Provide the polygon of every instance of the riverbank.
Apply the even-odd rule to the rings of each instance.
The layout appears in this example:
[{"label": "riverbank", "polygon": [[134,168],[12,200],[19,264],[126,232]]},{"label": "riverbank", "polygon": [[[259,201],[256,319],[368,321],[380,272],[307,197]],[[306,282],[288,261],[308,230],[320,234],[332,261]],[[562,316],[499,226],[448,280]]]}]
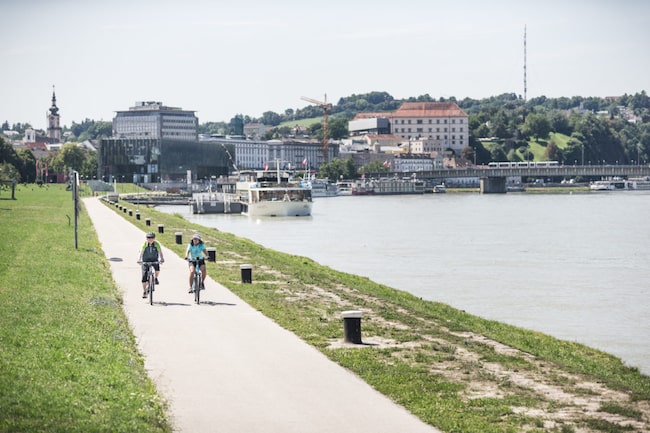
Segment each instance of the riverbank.
[{"label": "riverbank", "polygon": [[[164,225],[163,243],[180,252],[183,247],[174,245],[176,233],[181,233],[184,239],[196,230],[201,231],[210,246],[217,247],[217,263],[210,265],[209,274],[263,313],[311,344],[429,423],[445,431],[564,431],[616,431],[628,425],[639,431],[648,431],[650,380],[635,369],[626,367],[617,358],[579,344],[561,341],[541,334],[478,318],[442,304],[428,302],[360,277],[331,270],[303,257],[281,254],[226,233],[189,223],[177,215],[167,215],[150,208],[139,207],[143,219],[134,223],[144,226],[144,218],[150,218],[152,226]],[[342,346],[341,310],[358,309],[363,311],[363,346]],[[241,285],[239,266],[243,263],[253,263],[253,285]]]}]

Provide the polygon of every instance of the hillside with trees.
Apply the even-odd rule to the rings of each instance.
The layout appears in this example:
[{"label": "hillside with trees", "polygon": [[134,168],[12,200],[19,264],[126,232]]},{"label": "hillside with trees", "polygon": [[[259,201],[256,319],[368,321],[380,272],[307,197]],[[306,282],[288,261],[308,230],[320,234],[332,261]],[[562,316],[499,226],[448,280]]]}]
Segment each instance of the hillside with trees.
[{"label": "hillside with trees", "polygon": [[[643,91],[633,95],[605,98],[575,96],[556,98],[538,97],[525,101],[517,94],[505,94],[482,99],[433,98],[427,94],[398,101],[386,92],[373,92],[341,98],[330,110],[329,135],[334,140],[348,137],[347,122],[361,112],[386,113],[394,111],[404,102],[420,102],[449,101],[456,102],[469,116],[470,143],[461,156],[478,164],[484,164],[491,161],[517,161],[529,159],[543,159],[556,160],[566,164],[620,164],[647,163],[650,159],[650,97]],[[264,138],[288,138],[294,125],[307,125],[307,134],[319,140],[322,136],[322,109],[315,104],[299,109],[288,109],[283,113],[266,112],[260,117],[241,116],[238,122],[248,123],[257,122],[274,127]],[[232,122],[213,123],[201,125],[202,132],[232,134]]]}]

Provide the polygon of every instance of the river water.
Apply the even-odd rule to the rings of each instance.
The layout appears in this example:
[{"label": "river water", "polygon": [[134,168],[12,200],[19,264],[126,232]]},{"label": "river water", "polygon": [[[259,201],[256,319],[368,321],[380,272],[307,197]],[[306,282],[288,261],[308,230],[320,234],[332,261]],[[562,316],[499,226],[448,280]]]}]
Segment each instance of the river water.
[{"label": "river water", "polygon": [[650,374],[650,242],[650,191],[616,191],[567,194],[499,194],[455,193],[400,196],[352,196],[315,199],[312,217],[252,218],[240,215],[193,215],[186,206],[160,206],[161,211],[178,213],[193,222],[244,237],[276,250],[307,257],[338,270],[359,275],[429,300],[442,302],[479,316],[542,332],[562,339],[579,342],[618,356],[628,365],[637,367],[646,374]]}]

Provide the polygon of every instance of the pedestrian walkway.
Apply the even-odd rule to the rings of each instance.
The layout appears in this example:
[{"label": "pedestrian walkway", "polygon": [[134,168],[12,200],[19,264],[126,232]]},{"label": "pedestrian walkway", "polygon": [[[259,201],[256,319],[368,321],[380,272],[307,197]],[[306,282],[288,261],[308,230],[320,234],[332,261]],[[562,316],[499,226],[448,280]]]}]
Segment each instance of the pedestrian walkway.
[{"label": "pedestrian walkway", "polygon": [[323,433],[328,432],[384,433],[432,433],[437,431],[376,391],[355,375],[331,361],[321,353],[257,311],[208,276],[201,306],[193,303],[193,295],[188,294],[188,267],[185,261],[163,245],[165,261],[161,268],[160,283],[156,288],[153,307],[141,297],[140,268],[137,262],[139,248],[145,240],[145,232],[102,203],[98,198],[84,199],[85,207],[93,223],[116,282],[123,294],[124,308],[149,374],[168,403],[175,432],[191,433],[217,432],[234,433]]}]

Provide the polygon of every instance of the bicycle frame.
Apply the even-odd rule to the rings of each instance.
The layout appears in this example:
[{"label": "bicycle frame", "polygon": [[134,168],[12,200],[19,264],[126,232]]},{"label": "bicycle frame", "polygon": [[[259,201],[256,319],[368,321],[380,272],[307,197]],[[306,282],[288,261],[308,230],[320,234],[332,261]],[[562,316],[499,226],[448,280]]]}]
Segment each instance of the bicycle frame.
[{"label": "bicycle frame", "polygon": [[155,289],[155,269],[153,265],[159,263],[157,260],[153,262],[142,262],[142,265],[147,267],[147,288],[148,298],[150,305],[153,305],[153,293]]},{"label": "bicycle frame", "polygon": [[202,272],[199,265],[199,261],[202,259],[187,259],[194,267],[194,273],[192,283],[192,288],[194,295],[194,299],[196,304],[200,304],[200,294],[202,283]]}]

